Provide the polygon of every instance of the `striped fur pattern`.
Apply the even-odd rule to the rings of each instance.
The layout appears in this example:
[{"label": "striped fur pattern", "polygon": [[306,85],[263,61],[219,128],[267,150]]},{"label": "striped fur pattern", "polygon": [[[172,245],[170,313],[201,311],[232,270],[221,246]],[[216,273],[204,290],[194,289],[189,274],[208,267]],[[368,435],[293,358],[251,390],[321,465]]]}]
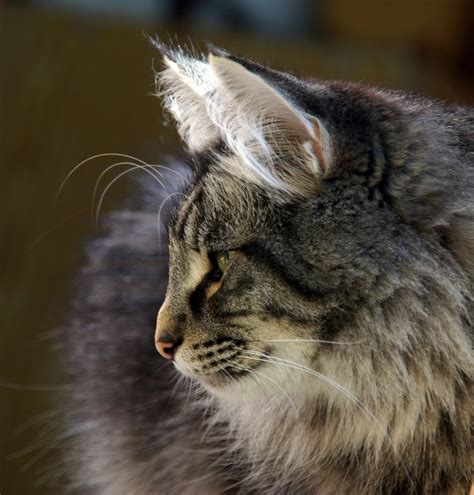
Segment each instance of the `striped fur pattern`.
[{"label": "striped fur pattern", "polygon": [[[75,440],[71,453],[76,489],[107,494],[362,494],[466,494],[473,478],[472,445],[473,390],[472,309],[474,227],[473,120],[472,111],[409,95],[337,82],[307,82],[217,50],[206,56],[158,46],[164,53],[166,70],[158,76],[160,90],[188,149],[193,184],[180,189],[169,223],[169,278],[165,285],[167,264],[151,225],[165,194],[152,188],[142,199],[109,217],[104,234],[90,245],[88,263],[81,276],[69,331],[68,367],[75,384],[68,417]],[[160,306],[182,341],[171,364],[158,357],[153,346],[154,318]],[[216,273],[215,253],[236,251],[223,275]]]}]

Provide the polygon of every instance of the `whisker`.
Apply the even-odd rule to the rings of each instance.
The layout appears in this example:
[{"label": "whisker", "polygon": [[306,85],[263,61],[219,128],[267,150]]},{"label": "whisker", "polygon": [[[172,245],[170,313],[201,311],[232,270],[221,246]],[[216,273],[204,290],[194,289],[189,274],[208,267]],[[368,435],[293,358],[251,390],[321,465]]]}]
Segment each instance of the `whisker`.
[{"label": "whisker", "polygon": [[[183,385],[187,385],[190,383],[186,381],[187,377],[181,373],[177,373],[171,378],[170,382],[170,386],[172,386],[172,388],[170,394],[170,398],[173,399],[183,386]],[[186,388],[186,393],[188,393],[188,391]]]},{"label": "whisker", "polygon": [[112,179],[102,193],[98,202],[97,207],[95,218],[95,226],[98,230],[100,212],[102,205],[104,199],[106,194],[112,185],[119,179],[126,174],[138,169],[146,172],[150,175],[166,190],[165,186],[158,177],[146,168],[149,165],[142,166],[144,165],[133,164],[133,166],[117,175],[113,180]]},{"label": "whisker", "polygon": [[54,437],[53,432],[58,429],[57,423],[50,422],[43,426],[41,430],[37,435],[35,439],[26,446],[22,448],[18,449],[13,452],[7,454],[6,459],[11,460],[18,459],[34,452],[43,451],[44,449],[48,449],[60,441],[56,439],[52,440]]},{"label": "whisker", "polygon": [[[277,400],[275,396],[273,396],[273,400],[277,403],[280,414],[283,419],[285,416],[285,411],[283,408],[281,403]],[[236,363],[234,365],[243,370],[246,370],[251,375],[255,375],[257,374],[256,370],[252,370],[252,369],[241,366]],[[273,381],[267,377],[263,374],[260,375],[266,378],[267,378],[275,384],[277,383]],[[260,384],[256,378],[255,381],[258,385],[262,385]]]},{"label": "whisker", "polygon": [[228,360],[231,364],[247,371],[256,375],[263,377],[272,383],[279,388],[284,395],[288,400],[289,403],[293,409],[293,411],[298,422],[302,423],[298,410],[294,402],[290,397],[287,391],[285,391],[283,387],[277,382],[262,372],[258,369],[253,371],[251,368],[247,368],[234,362],[235,361]]},{"label": "whisker", "polygon": [[197,389],[196,388],[196,383],[189,377],[185,375],[183,375],[188,386],[186,397],[183,407],[184,410],[187,410],[188,408],[189,401],[191,400],[191,397],[196,397],[199,393]]},{"label": "whisker", "polygon": [[82,161],[73,168],[66,176],[63,180],[57,191],[55,200],[57,201],[65,185],[71,176],[81,167],[92,160],[104,157],[117,157],[126,158],[130,160],[135,160],[143,165],[148,165],[146,162],[136,157],[127,154],[119,153],[100,153],[102,154],[97,154],[86,159]]},{"label": "whisker", "polygon": [[168,171],[174,173],[180,178],[184,181],[190,186],[191,184],[190,180],[183,174],[176,170],[170,167],[165,166],[160,164],[149,164],[150,167],[167,170]]},{"label": "whisker", "polygon": [[35,415],[19,425],[12,431],[13,436],[18,436],[22,434],[30,429],[34,429],[43,428],[44,425],[47,425],[53,421],[57,423],[60,419],[60,413],[59,409],[55,410],[48,410],[39,414]]},{"label": "whisker", "polygon": [[25,253],[29,252],[39,243],[52,232],[57,229],[63,226],[66,222],[79,215],[86,212],[88,210],[84,208],[70,215],[64,219],[58,222],[51,227],[38,237],[25,249]]},{"label": "whisker", "polygon": [[[226,358],[222,366],[221,364],[219,367],[220,371],[221,370],[229,377],[232,382],[238,385],[240,385],[238,381],[227,372],[224,365],[230,360]],[[246,395],[244,393],[244,399],[248,408],[250,409],[250,404]],[[208,429],[206,429],[206,433],[208,433]]]},{"label": "whisker", "polygon": [[158,239],[159,245],[159,252],[163,251],[162,250],[161,235],[160,229],[161,225],[161,215],[164,204],[172,197],[177,195],[181,195],[182,196],[187,197],[187,195],[183,193],[179,192],[173,192],[168,195],[162,202],[159,208],[157,215],[157,221],[156,226],[158,233],[159,241]]},{"label": "whisker", "polygon": [[[100,183],[105,174],[110,170],[119,166],[128,165],[134,167],[136,164],[132,162],[128,161],[120,161],[120,162],[110,165],[104,170],[101,173],[96,181],[93,192],[91,203],[91,211],[95,210],[94,209],[95,201]],[[164,177],[158,171],[157,173],[162,177]],[[154,168],[150,165],[147,166],[152,168]]]},{"label": "whisker", "polygon": [[72,390],[73,386],[71,385],[47,385],[25,384],[21,384],[0,380],[0,388],[16,391],[29,391],[48,392],[52,392],[68,390]]},{"label": "whisker", "polygon": [[358,398],[352,395],[352,393],[347,390],[336,382],[322,374],[316,371],[299,364],[298,363],[274,356],[269,356],[265,354],[258,351],[246,351],[247,354],[251,354],[260,356],[264,358],[267,362],[272,362],[275,364],[280,364],[285,365],[290,368],[297,369],[301,371],[304,371],[321,379],[327,383],[333,386],[347,397],[354,403],[357,405],[362,405]]},{"label": "whisker", "polygon": [[269,340],[251,340],[257,342],[271,342],[275,343],[282,342],[313,343],[318,343],[336,345],[360,345],[368,339],[362,339],[358,341],[354,342],[344,342],[332,341],[313,339],[271,339]]}]

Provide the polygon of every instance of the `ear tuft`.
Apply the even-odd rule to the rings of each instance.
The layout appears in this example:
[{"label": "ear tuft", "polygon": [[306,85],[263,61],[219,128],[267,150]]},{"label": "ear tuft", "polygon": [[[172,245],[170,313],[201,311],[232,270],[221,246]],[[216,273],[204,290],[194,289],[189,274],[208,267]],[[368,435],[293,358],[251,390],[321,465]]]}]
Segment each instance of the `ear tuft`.
[{"label": "ear tuft", "polygon": [[165,109],[169,111],[176,121],[178,131],[192,152],[202,151],[219,140],[219,132],[215,125],[210,119],[206,109],[205,94],[213,91],[213,76],[203,54],[196,51],[191,55],[179,47],[172,49],[157,40],[153,40],[153,44],[158,48],[163,55],[163,60],[166,66],[164,70],[156,75],[157,96],[162,97]]},{"label": "ear tuft", "polygon": [[206,45],[208,49],[208,53],[218,57],[228,58],[232,55],[229,52],[221,48],[216,46],[209,42]]},{"label": "ear tuft", "polygon": [[168,58],[172,60],[173,58],[173,50],[167,45],[162,42],[158,37],[154,37],[147,35],[145,35],[146,37],[153,47],[157,49],[163,56]]}]

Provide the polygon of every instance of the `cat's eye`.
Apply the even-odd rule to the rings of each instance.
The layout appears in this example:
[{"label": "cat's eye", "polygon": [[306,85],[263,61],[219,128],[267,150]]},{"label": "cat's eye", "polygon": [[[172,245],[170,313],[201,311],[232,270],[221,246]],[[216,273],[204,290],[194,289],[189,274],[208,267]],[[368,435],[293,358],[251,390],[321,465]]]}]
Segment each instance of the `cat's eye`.
[{"label": "cat's eye", "polygon": [[235,255],[236,251],[224,251],[216,254],[216,263],[218,268],[222,274],[224,274],[230,262]]}]

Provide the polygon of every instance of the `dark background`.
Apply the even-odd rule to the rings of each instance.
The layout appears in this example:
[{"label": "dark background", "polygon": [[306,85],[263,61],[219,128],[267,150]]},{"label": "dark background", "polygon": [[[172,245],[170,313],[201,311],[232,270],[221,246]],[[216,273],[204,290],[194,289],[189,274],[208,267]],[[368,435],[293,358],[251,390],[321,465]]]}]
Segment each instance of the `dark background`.
[{"label": "dark background", "polygon": [[[473,100],[473,46],[471,36],[474,18],[474,2],[467,0],[364,0],[356,1],[264,0],[44,0],[8,2],[4,6],[0,0],[0,177],[2,206],[0,213],[0,495],[58,494],[67,493],[55,475],[60,469],[57,461],[60,445],[53,436],[62,419],[53,409],[61,399],[61,390],[68,387],[61,372],[52,336],[65,314],[73,276],[80,265],[84,241],[94,232],[90,204],[95,182],[107,166],[122,160],[114,155],[95,158],[79,169],[68,181],[56,202],[56,192],[67,173],[80,161],[101,153],[125,153],[156,164],[179,144],[174,132],[166,123],[158,100],[150,95],[153,90],[152,60],[159,68],[159,58],[142,34],[157,34],[163,39],[207,41],[301,75],[351,80],[415,91],[467,105]],[[112,209],[128,191],[125,178],[114,183],[104,201],[103,212]],[[104,177],[100,191],[127,166],[113,167]]]}]

